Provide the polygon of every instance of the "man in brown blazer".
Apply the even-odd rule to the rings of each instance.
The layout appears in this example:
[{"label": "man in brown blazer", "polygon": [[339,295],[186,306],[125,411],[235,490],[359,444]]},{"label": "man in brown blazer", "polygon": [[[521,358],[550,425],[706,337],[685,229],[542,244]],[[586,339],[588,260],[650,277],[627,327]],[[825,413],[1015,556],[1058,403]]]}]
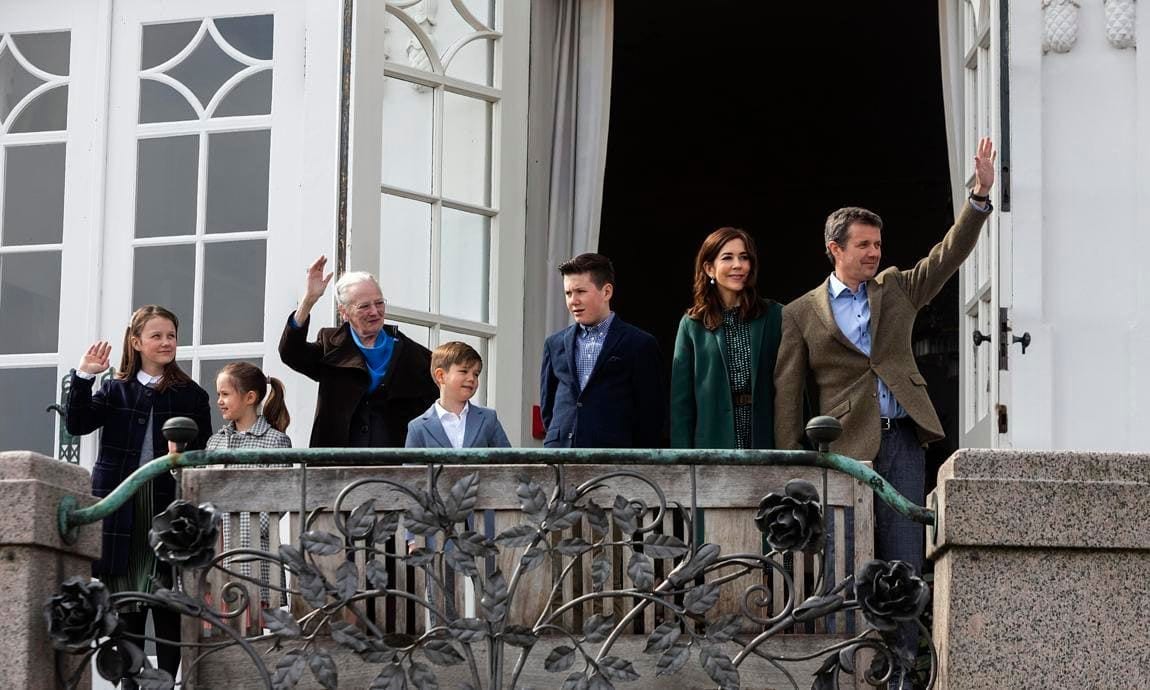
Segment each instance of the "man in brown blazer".
[{"label": "man in brown blazer", "polygon": [[[775,372],[775,437],[780,449],[798,448],[803,437],[803,391],[817,414],[837,417],[845,431],[832,450],[862,461],[873,461],[875,469],[899,492],[920,505],[924,502],[925,444],[943,438],[943,431],[911,349],[911,331],[918,311],[936,295],[973,250],[991,209],[989,195],[994,179],[995,150],[989,139],[981,140],[975,158],[975,186],[953,226],[929,254],[908,271],[891,267],[878,274],[882,243],[882,221],[875,213],[856,207],[843,208],[829,215],[825,229],[826,252],[835,269],[828,279],[784,308],[781,342]],[[923,555],[923,529],[880,503],[875,504],[875,549],[877,559],[905,561],[921,570]]]}]

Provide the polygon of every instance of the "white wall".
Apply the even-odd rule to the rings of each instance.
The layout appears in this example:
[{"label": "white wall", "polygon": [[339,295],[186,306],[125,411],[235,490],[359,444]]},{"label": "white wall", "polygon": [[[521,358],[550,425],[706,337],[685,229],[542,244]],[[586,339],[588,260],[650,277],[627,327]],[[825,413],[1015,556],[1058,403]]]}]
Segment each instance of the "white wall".
[{"label": "white wall", "polygon": [[1042,10],[1039,3],[1010,3],[1010,63],[1013,326],[1016,335],[1029,331],[1034,341],[1024,357],[1016,344],[1011,349],[1011,442],[1016,447],[1092,450],[1144,450],[1150,441],[1150,393],[1150,367],[1143,360],[1149,352],[1150,278],[1146,273],[1143,229],[1150,218],[1150,174],[1146,155],[1150,124],[1138,106],[1150,93],[1150,70],[1134,49],[1117,50],[1106,40],[1104,9],[1102,2],[1081,3],[1077,44],[1067,53],[1041,54]]}]

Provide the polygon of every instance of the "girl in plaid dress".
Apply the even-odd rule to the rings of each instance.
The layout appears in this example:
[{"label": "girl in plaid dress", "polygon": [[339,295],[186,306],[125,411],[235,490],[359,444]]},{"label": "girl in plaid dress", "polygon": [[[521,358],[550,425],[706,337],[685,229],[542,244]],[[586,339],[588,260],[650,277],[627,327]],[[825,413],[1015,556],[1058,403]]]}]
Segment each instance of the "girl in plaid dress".
[{"label": "girl in plaid dress", "polygon": [[[285,405],[284,386],[278,378],[266,376],[258,367],[246,362],[233,362],[225,366],[216,377],[217,404],[226,424],[207,441],[207,450],[291,448],[291,440],[284,432],[291,420]],[[251,548],[250,513],[241,512],[239,523],[239,544],[233,544],[229,518],[224,520],[222,534],[223,548]],[[260,608],[269,607],[269,563],[260,561]],[[260,513],[260,550],[269,551],[269,517],[267,513]],[[250,563],[241,563],[239,572],[246,577],[251,577]],[[260,415],[261,402],[264,410]],[[225,567],[231,565],[225,560]]]}]

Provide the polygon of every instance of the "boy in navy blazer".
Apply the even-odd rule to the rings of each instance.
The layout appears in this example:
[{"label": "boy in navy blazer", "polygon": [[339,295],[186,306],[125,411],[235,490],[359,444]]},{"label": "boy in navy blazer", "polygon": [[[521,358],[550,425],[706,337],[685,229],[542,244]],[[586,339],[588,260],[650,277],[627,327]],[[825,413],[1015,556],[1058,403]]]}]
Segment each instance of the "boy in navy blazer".
[{"label": "boy in navy blazer", "polygon": [[494,410],[469,403],[476,391],[482,367],[482,357],[470,346],[460,341],[451,341],[441,345],[431,353],[431,373],[440,391],[439,399],[420,416],[409,422],[405,447],[428,448],[500,448],[511,446]]},{"label": "boy in navy blazer", "polygon": [[626,448],[649,448],[661,445],[666,415],[666,402],[660,367],[662,361],[655,337],[619,319],[609,308],[616,278],[609,258],[588,252],[561,264],[558,269],[563,278],[566,306],[577,323],[550,336],[544,346],[541,376],[541,416],[546,429],[545,447]]}]

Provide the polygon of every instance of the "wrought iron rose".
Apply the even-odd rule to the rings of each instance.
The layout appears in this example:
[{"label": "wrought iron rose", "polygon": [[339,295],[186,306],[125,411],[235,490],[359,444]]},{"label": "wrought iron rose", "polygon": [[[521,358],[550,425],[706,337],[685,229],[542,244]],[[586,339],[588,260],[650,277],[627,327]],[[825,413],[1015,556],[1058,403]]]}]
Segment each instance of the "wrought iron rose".
[{"label": "wrought iron rose", "polygon": [[785,486],[782,494],[772,492],[761,500],[755,520],[757,526],[766,536],[767,542],[774,550],[785,551],[819,552],[826,543],[822,511],[817,490],[810,482],[795,479],[788,482]]},{"label": "wrought iron rose", "polygon": [[890,631],[895,629],[900,621],[916,620],[924,611],[930,600],[929,588],[926,582],[915,574],[913,569],[907,562],[872,560],[864,564],[856,576],[855,592],[865,617],[876,629]]},{"label": "wrought iron rose", "polygon": [[89,647],[93,641],[112,635],[119,628],[120,620],[110,601],[109,594],[103,583],[76,576],[68,579],[61,586],[61,593],[50,597],[44,608],[50,637],[55,648],[75,652]]},{"label": "wrought iron rose", "polygon": [[197,507],[186,501],[178,500],[170,504],[166,510],[154,517],[149,535],[150,543],[158,558],[165,562],[187,568],[196,568],[205,566],[214,558],[220,519],[219,515],[211,504],[205,503]]}]

